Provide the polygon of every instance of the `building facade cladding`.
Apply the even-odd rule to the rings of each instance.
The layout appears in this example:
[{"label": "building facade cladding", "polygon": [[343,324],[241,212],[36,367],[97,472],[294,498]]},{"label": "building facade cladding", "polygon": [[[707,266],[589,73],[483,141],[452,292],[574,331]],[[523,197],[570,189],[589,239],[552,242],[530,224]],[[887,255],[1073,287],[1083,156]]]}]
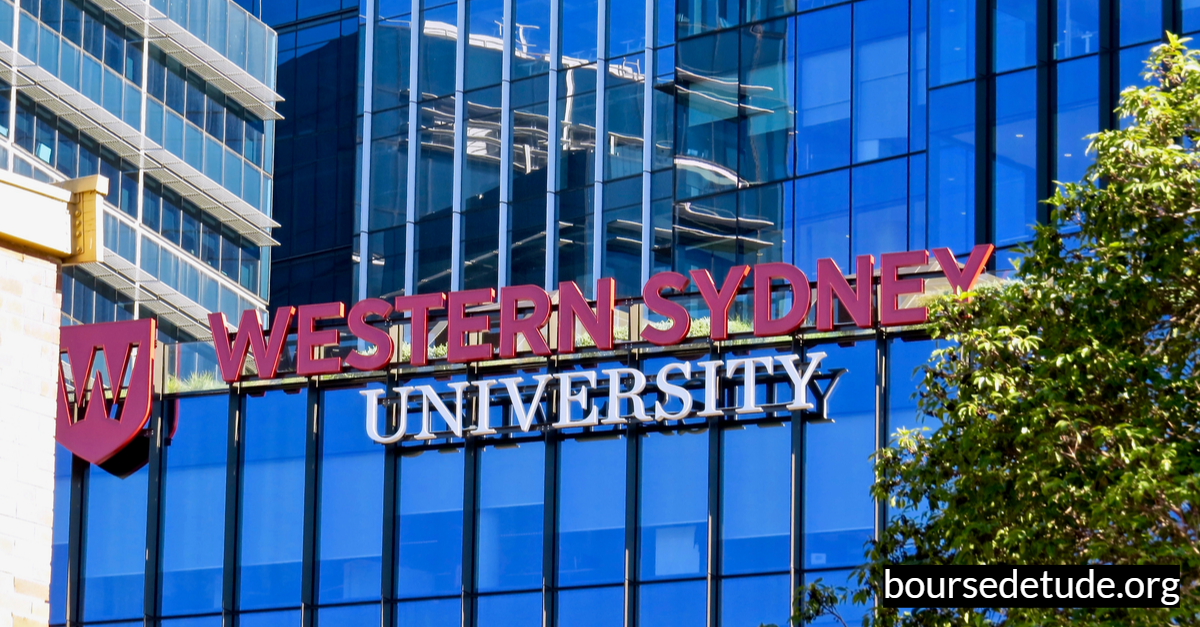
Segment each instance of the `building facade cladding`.
[{"label": "building facade cladding", "polygon": [[67,269],[63,276],[63,320],[66,325],[156,316],[163,341],[189,340],[207,334],[207,312],[265,309],[268,293],[265,271],[270,244],[274,118],[275,34],[261,22],[227,0],[162,3],[74,0],[0,0],[0,168],[48,182],[100,173],[111,181],[105,208],[105,261]]}]

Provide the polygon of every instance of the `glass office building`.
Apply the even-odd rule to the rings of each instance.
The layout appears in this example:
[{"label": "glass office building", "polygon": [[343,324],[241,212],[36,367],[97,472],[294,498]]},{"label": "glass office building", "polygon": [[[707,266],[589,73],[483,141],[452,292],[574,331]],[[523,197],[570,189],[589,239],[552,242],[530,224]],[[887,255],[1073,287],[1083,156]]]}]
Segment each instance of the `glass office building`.
[{"label": "glass office building", "polygon": [[208,336],[207,313],[265,309],[268,292],[269,247],[277,244],[271,235],[272,168],[275,112],[275,32],[229,0],[111,0],[0,0],[0,168],[51,183],[99,173],[110,181],[103,209],[103,261],[66,269],[63,274],[63,323],[70,324],[155,317],[163,341],[185,341]]},{"label": "glass office building", "polygon": [[[871,457],[896,427],[915,422],[913,371],[935,347],[918,329],[858,329],[849,324],[788,339],[694,340],[666,350],[639,342],[632,315],[644,280],[657,271],[707,269],[720,278],[731,265],[784,260],[812,274],[816,259],[829,257],[848,270],[855,255],[948,246],[960,256],[980,242],[998,246],[991,273],[1004,274],[1016,244],[1028,239],[1054,181],[1079,178],[1088,162],[1083,135],[1121,123],[1110,113],[1121,86],[1139,83],[1140,62],[1165,31],[1200,31],[1200,3],[1123,0],[859,0],[851,2],[588,0],[383,0],[367,5],[265,0],[248,8],[279,32],[280,112],[275,200],[281,245],[271,282],[276,305],[528,284],[552,288],[569,279],[590,291],[601,276],[617,280],[620,329],[616,351],[517,362],[413,367],[402,361],[385,373],[296,378],[292,345],[278,380],[163,394],[154,416],[150,465],[123,481],[58,452],[51,625],[172,627],[453,626],[461,627],[746,626],[787,621],[791,592],[806,581],[844,582],[889,513],[870,497]],[[378,445],[364,433],[362,390],[431,384],[451,404],[455,384],[487,377],[520,375],[527,402],[535,374],[625,366],[652,375],[677,361],[818,353],[823,371],[844,370],[824,419],[780,408],[791,392],[780,373],[757,380],[762,412],[553,430],[559,405],[547,401],[530,432],[514,428],[514,408],[495,400],[496,435]],[[722,405],[734,406],[749,393],[736,379],[722,381]],[[166,374],[183,381],[195,366],[167,358]],[[662,392],[649,384],[644,398],[651,407]],[[685,296],[688,308],[703,316],[701,301]],[[746,316],[750,304],[737,301],[733,316]]]}]

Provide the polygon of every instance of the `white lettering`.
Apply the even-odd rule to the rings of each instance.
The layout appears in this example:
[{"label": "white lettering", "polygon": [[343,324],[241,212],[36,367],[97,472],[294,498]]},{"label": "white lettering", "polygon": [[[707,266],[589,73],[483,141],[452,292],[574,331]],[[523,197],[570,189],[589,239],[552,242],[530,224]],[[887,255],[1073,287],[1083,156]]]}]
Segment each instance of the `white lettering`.
[{"label": "white lettering", "polygon": [[731,378],[738,368],[742,366],[744,383],[743,404],[735,410],[737,414],[751,414],[763,412],[762,408],[756,404],[756,384],[757,366],[762,365],[768,374],[773,374],[774,358],[769,357],[754,357],[729,360],[727,367],[727,373]]},{"label": "white lettering", "polygon": [[576,390],[574,386],[574,381],[587,381],[594,389],[597,380],[595,371],[587,371],[583,372],[567,372],[556,375],[559,380],[560,387],[559,396],[559,417],[554,427],[559,429],[571,427],[594,426],[599,424],[598,409],[594,404],[584,420],[576,421],[571,421],[571,404],[576,402],[583,411],[587,406],[587,387],[582,387]]},{"label": "white lettering", "polygon": [[808,354],[809,360],[807,367],[801,376],[796,366],[799,356],[794,354],[783,356],[777,356],[776,359],[784,368],[793,385],[793,401],[786,407],[791,411],[810,410],[814,408],[813,403],[809,402],[807,396],[808,386],[820,362],[826,357],[826,353],[818,352]]},{"label": "white lettering", "polygon": [[673,372],[679,372],[683,374],[686,380],[692,378],[691,362],[677,362],[664,365],[656,377],[657,388],[667,396],[679,399],[683,405],[679,411],[672,413],[667,412],[662,402],[656,400],[655,407],[655,420],[659,421],[672,420],[681,420],[687,417],[691,412],[693,401],[690,393],[682,387],[668,381],[668,376]]},{"label": "white lettering", "polygon": [[[602,424],[622,424],[626,422],[621,413],[621,400],[629,401],[630,410],[634,417],[643,422],[651,421],[646,413],[644,404],[641,397],[646,385],[646,377],[641,371],[631,368],[615,368],[601,371],[609,379],[609,389],[607,415]],[[621,379],[626,376],[633,378],[633,386],[626,390],[621,389]]]}]

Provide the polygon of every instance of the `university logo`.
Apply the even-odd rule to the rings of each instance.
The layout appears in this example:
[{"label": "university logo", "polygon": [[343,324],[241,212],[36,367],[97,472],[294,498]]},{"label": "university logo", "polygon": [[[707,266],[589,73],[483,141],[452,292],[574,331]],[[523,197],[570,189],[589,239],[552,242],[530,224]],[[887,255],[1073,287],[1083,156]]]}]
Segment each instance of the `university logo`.
[{"label": "university logo", "polygon": [[56,440],[79,457],[119,477],[128,476],[145,465],[148,459],[149,439],[140,436],[151,415],[153,359],[155,351],[156,325],[153,319],[61,327],[60,354],[66,356],[66,365],[60,358]]}]

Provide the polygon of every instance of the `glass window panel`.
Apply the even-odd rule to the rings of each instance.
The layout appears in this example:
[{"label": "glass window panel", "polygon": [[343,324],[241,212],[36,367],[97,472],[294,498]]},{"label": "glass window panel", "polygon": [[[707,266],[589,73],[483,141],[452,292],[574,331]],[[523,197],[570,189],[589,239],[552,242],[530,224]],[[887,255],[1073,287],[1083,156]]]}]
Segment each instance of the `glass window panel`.
[{"label": "glass window panel", "polygon": [[787,575],[765,577],[746,577],[726,579],[721,582],[721,625],[728,627],[763,625],[788,625],[791,611],[791,578]]},{"label": "glass window panel", "polygon": [[478,587],[481,592],[540,587],[542,580],[542,535],[545,463],[543,442],[523,442],[515,447],[486,447],[479,451],[480,475],[478,562]]},{"label": "glass window panel", "polygon": [[573,280],[582,286],[593,286],[590,260],[593,254],[594,204],[593,189],[589,187],[561,193],[556,196],[559,227],[559,238],[557,255],[559,281]]},{"label": "glass window panel", "polygon": [[1099,115],[1098,93],[1099,89],[1099,65],[1097,56],[1060,63],[1057,69],[1057,110],[1055,115],[1056,135],[1056,148],[1055,153],[1057,164],[1053,179],[1066,182],[1074,182],[1082,179],[1088,166],[1092,163],[1093,155],[1085,154],[1089,141],[1085,136],[1098,131]]},{"label": "glass window panel", "polygon": [[416,597],[457,594],[462,590],[462,548],[464,456],[461,449],[449,449],[405,452],[399,463],[398,563],[397,592],[400,597]]},{"label": "glass window panel", "polygon": [[725,277],[730,266],[739,261],[737,236],[737,193],[729,193],[688,202],[679,202],[675,204],[676,242],[674,248],[676,271],[685,273],[693,269],[706,269],[714,276]]},{"label": "glass window panel", "polygon": [[558,593],[558,602],[556,606],[557,620],[555,624],[561,627],[622,627],[624,623],[624,590],[621,586],[585,589],[563,590]]},{"label": "glass window panel", "polygon": [[993,176],[994,180],[994,229],[996,245],[1003,246],[1032,239],[1034,233],[1033,226],[1037,221],[1037,82],[1035,70],[996,77],[996,118],[994,132]]},{"label": "glass window panel", "polygon": [[678,45],[676,129],[677,200],[737,188],[739,181],[737,172],[739,121],[738,64],[739,35],[737,31],[728,31],[683,41]]},{"label": "glass window panel", "polygon": [[908,148],[908,108],[902,105],[908,101],[908,4],[905,0],[865,0],[854,5],[854,142],[856,163],[904,153]]},{"label": "glass window panel", "polygon": [[[70,541],[69,530],[73,454],[56,442],[55,448],[54,502],[53,507],[54,523],[52,527],[51,579],[49,593],[49,624],[65,624],[65,611],[67,592],[67,574]],[[64,312],[71,312],[71,296],[70,275],[64,273],[62,291]]]},{"label": "glass window panel", "polygon": [[[218,615],[213,616],[209,616],[178,618],[166,618],[162,619],[161,624],[165,627],[222,627],[222,617]],[[142,623],[135,623],[134,626],[139,625]]]},{"label": "glass window panel", "polygon": [[39,51],[38,64],[52,74],[57,76],[59,69],[58,59],[59,51],[59,41],[57,33],[43,26],[39,30],[40,41],[38,47]]},{"label": "glass window panel", "polygon": [[591,185],[595,180],[596,100],[595,84],[596,78],[596,65],[569,68],[559,73],[558,118],[561,124],[561,136],[558,148],[560,152],[559,179],[556,183],[556,189],[573,189]]},{"label": "glass window panel", "polygon": [[881,253],[906,250],[908,236],[907,213],[907,182],[908,178],[907,159],[902,158],[856,168],[852,172],[852,196],[853,200],[852,221],[852,256],[872,254],[878,257]]},{"label": "glass window panel", "polygon": [[1183,29],[1185,33],[1190,33],[1200,28],[1200,1],[1196,0],[1183,0],[1182,7]]},{"label": "glass window panel", "polygon": [[798,95],[796,128],[797,142],[797,171],[801,173],[817,171],[845,165],[850,162],[850,111],[851,89],[850,56],[850,6],[803,14],[797,18],[798,74]]},{"label": "glass window panel", "polygon": [[929,32],[931,38],[929,54],[930,87],[934,87],[972,78],[974,75],[975,0],[931,0],[929,10],[930,27]]},{"label": "glass window panel", "polygon": [[1146,69],[1145,63],[1150,57],[1152,49],[1156,44],[1146,44],[1120,51],[1119,86],[1121,90],[1131,86],[1139,88],[1149,86],[1153,83],[1141,75]]},{"label": "glass window panel", "polygon": [[461,601],[457,598],[425,601],[403,602],[396,604],[396,617],[398,625],[417,627],[458,627],[461,623]]},{"label": "glass window panel", "polygon": [[870,459],[875,447],[875,346],[873,342],[859,342],[850,347],[823,345],[811,348],[810,352],[825,352],[827,356],[820,365],[824,372],[839,368],[849,370],[840,379],[835,393],[828,401],[828,416],[833,423],[804,423],[804,548],[803,565],[806,569],[856,565],[864,561],[864,543],[871,539],[874,529],[875,508],[869,490],[873,482],[873,469]]},{"label": "glass window panel", "polygon": [[736,574],[788,570],[790,562],[791,488],[791,447],[790,428],[776,424],[736,427],[724,430],[722,451],[723,483],[728,488],[722,491],[721,545],[722,549],[721,565],[723,574]]},{"label": "glass window panel", "polygon": [[560,449],[560,476],[558,584],[570,586],[621,582],[624,577],[625,523],[625,475],[627,442],[623,436],[615,439],[563,440]]},{"label": "glass window panel", "polygon": [[238,627],[299,627],[301,623],[301,612],[297,610],[286,611],[243,613],[238,616]]},{"label": "glass window panel", "polygon": [[281,391],[271,391],[260,397],[247,397],[242,486],[241,560],[239,574],[241,608],[250,609],[298,605],[300,600],[301,566],[303,537],[307,394],[302,390],[291,394]]},{"label": "glass window panel", "polygon": [[[144,467],[126,479],[121,479],[95,466],[89,466],[86,494],[86,535],[88,539],[84,548],[83,584],[87,591],[83,603],[83,617],[87,622],[143,617],[146,538],[147,492],[148,469]],[[97,318],[105,317],[98,312]]]},{"label": "glass window panel", "polygon": [[[381,607],[377,604],[367,604],[365,605],[355,605],[319,608],[316,617],[317,623],[322,627],[362,627],[377,625],[381,622]],[[377,596],[379,591],[378,581],[375,590]]]},{"label": "glass window panel", "polygon": [[629,178],[607,184],[604,191],[604,227],[603,276],[614,278],[617,284],[617,299],[640,295],[641,285],[642,176],[634,176]]},{"label": "glass window panel", "polygon": [[542,598],[540,593],[529,593],[527,594],[483,596],[477,599],[477,615],[479,627],[525,627],[542,624]]},{"label": "glass window panel", "polygon": [[740,178],[748,183],[775,181],[789,176],[793,169],[793,152],[792,148],[794,95],[794,54],[795,47],[790,19],[782,19],[741,29],[740,106],[742,110],[739,165],[738,170]]},{"label": "glass window panel", "polygon": [[994,67],[997,72],[1032,66],[1037,63],[1037,0],[997,0],[994,16]]},{"label": "glass window panel", "polygon": [[690,2],[680,3],[677,7],[677,37],[681,38],[722,28],[737,25],[739,21],[741,3],[734,0],[694,0]]},{"label": "glass window panel", "polygon": [[641,585],[638,592],[638,625],[670,625],[674,627],[705,627],[707,620],[706,591],[706,582],[704,580]]},{"label": "glass window panel", "polygon": [[550,37],[552,32],[549,21],[550,15],[550,0],[518,0],[514,6],[514,21],[516,30],[513,34],[513,48],[512,75],[513,79],[547,73],[549,71]]},{"label": "glass window panel", "polygon": [[792,184],[788,182],[753,188],[739,192],[738,237],[740,246],[739,261],[750,265],[775,261],[783,261],[785,257],[784,247],[785,237],[784,233],[790,230],[785,222],[791,218],[792,198]]},{"label": "glass window panel", "polygon": [[[455,91],[456,58],[457,6],[453,3],[445,6],[423,10],[424,34],[421,38],[419,88],[423,99],[451,95]],[[500,62],[499,55],[494,54],[497,68]],[[494,75],[498,81],[500,73],[496,71]]]},{"label": "glass window panel", "polygon": [[578,0],[580,1],[562,2],[561,7],[561,58],[563,67],[573,67],[597,62],[597,30],[598,8],[596,0]]},{"label": "glass window panel", "polygon": [[927,226],[930,246],[946,246],[957,252],[966,252],[975,243],[974,211],[974,154],[975,132],[974,109],[974,84],[967,83],[930,92],[930,117],[928,162],[929,204]]},{"label": "glass window panel", "polygon": [[179,398],[174,401],[175,433],[167,450],[164,496],[162,567],[162,611],[164,615],[192,614],[221,611],[222,606],[227,453],[229,442],[229,397],[224,395]]},{"label": "glass window panel", "polygon": [[[647,580],[703,575],[707,565],[708,509],[708,434],[703,431],[698,433],[680,432],[649,433],[643,436],[640,502],[640,578]],[[653,620],[649,624],[657,624],[663,621]]]},{"label": "glass window panel", "polygon": [[910,157],[909,164],[909,227],[908,250],[920,250],[926,248],[927,235],[926,218],[926,154],[917,154]]},{"label": "glass window panel", "polygon": [[1054,47],[1054,58],[1063,59],[1098,52],[1100,48],[1099,33],[1099,25],[1100,3],[1095,0],[1057,0],[1057,37]]},{"label": "glass window panel", "polygon": [[376,599],[380,596],[384,471],[384,448],[364,436],[360,407],[364,401],[359,393],[361,389],[383,389],[382,384],[368,387],[326,391],[322,400],[323,410],[321,439],[320,486],[320,550],[319,603]]},{"label": "glass window panel", "polygon": [[894,435],[896,430],[901,427],[911,429],[924,425],[933,428],[937,428],[928,417],[923,419],[918,415],[917,394],[924,380],[924,373],[920,368],[928,363],[934,350],[940,346],[932,340],[909,340],[896,338],[889,342],[889,369],[888,376],[889,386],[888,425],[887,430],[890,438]]},{"label": "glass window panel", "polygon": [[843,269],[849,268],[850,236],[850,178],[848,169],[796,180],[793,249],[793,262],[813,281],[816,277],[816,261],[821,258],[833,258]]},{"label": "glass window panel", "polygon": [[[642,51],[645,47],[645,12],[646,0],[608,0],[609,22],[608,57],[613,57]],[[734,10],[738,6],[734,3]]]},{"label": "glass window panel", "polygon": [[642,172],[644,103],[645,95],[644,76],[641,72],[644,55],[636,55],[609,63],[606,90],[606,126],[607,140],[605,150],[605,180],[612,180]]}]

